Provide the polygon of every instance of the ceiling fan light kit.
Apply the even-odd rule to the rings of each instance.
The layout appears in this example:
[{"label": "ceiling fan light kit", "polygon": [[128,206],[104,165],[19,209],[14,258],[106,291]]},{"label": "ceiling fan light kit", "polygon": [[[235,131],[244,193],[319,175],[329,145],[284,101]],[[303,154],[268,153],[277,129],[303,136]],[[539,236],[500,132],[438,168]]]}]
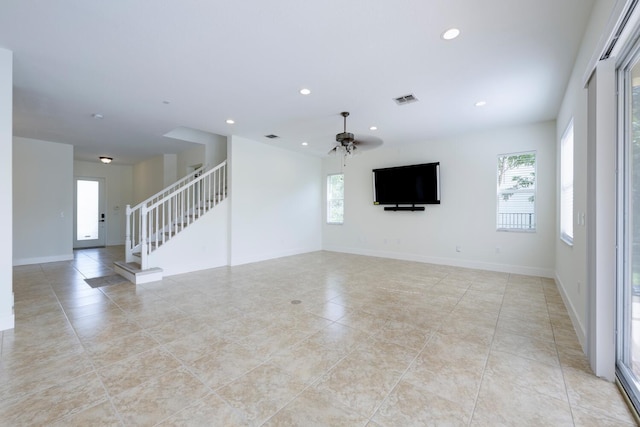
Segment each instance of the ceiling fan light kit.
[{"label": "ceiling fan light kit", "polygon": [[346,120],[350,113],[348,112],[342,112],[339,114],[343,117],[344,125],[343,132],[336,135],[337,145],[329,151],[329,154],[340,152],[342,153],[346,162],[346,157],[362,150],[372,149],[382,145],[383,141],[379,138],[370,136],[362,135],[357,136],[350,132],[347,132],[346,125]]}]

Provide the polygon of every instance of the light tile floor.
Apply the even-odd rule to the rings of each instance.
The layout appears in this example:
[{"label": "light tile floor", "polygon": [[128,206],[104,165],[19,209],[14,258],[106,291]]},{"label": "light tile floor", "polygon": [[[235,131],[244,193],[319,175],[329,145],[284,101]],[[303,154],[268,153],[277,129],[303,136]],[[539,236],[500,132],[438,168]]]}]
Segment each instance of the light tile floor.
[{"label": "light tile floor", "polygon": [[433,425],[488,426],[621,426],[635,424],[615,385],[592,376],[553,280],[327,252],[316,252],[237,267],[216,269],[170,277],[160,282],[136,286],[126,283],[93,289],[83,279],[109,274],[113,260],[123,259],[123,247],[76,251],[74,261],[18,267],[14,269],[16,328],[1,333],[0,396],[0,426],[54,425],[67,426],[117,425],[308,426],[415,426]]}]

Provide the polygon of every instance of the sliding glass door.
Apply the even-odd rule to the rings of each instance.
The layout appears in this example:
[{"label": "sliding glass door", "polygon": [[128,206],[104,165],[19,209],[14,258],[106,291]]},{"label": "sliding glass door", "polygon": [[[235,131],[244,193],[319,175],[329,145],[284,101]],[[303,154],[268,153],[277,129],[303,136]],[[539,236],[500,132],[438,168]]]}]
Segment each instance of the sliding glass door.
[{"label": "sliding glass door", "polygon": [[618,185],[618,256],[617,299],[616,372],[619,379],[625,388],[636,408],[639,409],[640,397],[640,47],[635,47],[618,69],[619,104],[619,113],[620,121],[618,167],[619,174]]}]

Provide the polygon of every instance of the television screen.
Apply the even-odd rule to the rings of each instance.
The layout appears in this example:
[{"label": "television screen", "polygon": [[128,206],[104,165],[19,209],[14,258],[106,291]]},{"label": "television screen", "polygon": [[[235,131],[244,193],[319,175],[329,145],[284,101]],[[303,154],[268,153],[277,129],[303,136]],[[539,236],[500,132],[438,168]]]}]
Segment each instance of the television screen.
[{"label": "television screen", "polygon": [[378,205],[421,204],[440,204],[439,175],[439,162],[432,163],[377,169],[373,169],[374,204]]}]

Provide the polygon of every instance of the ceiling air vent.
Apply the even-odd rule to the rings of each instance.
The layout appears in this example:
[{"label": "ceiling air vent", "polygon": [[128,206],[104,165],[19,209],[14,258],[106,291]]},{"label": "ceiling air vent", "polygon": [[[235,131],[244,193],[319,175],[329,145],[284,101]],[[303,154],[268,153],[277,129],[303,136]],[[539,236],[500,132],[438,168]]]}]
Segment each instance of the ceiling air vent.
[{"label": "ceiling air vent", "polygon": [[279,136],[272,134],[267,134],[269,135],[265,135],[265,137],[271,139],[275,139],[279,138]]},{"label": "ceiling air vent", "polygon": [[393,99],[399,105],[405,105],[410,103],[417,102],[418,100],[413,94],[410,94],[402,96]]}]

